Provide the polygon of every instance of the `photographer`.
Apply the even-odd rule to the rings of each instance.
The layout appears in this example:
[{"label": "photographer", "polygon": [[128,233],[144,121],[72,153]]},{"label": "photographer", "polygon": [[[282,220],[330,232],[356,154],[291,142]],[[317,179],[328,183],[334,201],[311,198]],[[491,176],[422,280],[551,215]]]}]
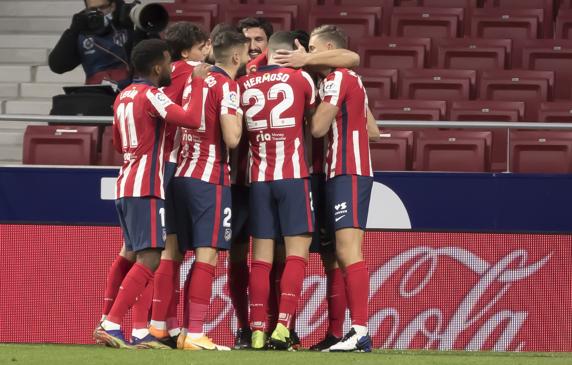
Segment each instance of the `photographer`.
[{"label": "photographer", "polygon": [[130,83],[129,58],[131,50],[139,41],[149,38],[158,38],[157,30],[152,27],[136,27],[131,19],[130,14],[133,4],[127,4],[122,0],[84,0],[86,9],[74,15],[70,28],[65,31],[49,56],[49,67],[54,72],[60,74],[70,71],[81,64],[86,74],[86,84],[99,84],[106,80],[116,83],[121,87]]}]

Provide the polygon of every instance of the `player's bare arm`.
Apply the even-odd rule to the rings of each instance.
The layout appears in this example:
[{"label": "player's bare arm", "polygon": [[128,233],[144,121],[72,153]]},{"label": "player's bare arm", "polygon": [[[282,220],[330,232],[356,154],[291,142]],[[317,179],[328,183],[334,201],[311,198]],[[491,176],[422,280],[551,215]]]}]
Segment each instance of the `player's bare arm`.
[{"label": "player's bare arm", "polygon": [[242,116],[239,112],[237,115],[221,115],[221,128],[223,136],[223,139],[228,148],[232,149],[237,147],[240,141],[242,133]]},{"label": "player's bare arm", "polygon": [[328,102],[322,102],[317,108],[311,119],[311,132],[314,138],[319,138],[325,136],[330,128],[332,123],[335,119],[339,109],[338,107]]},{"label": "player's bare arm", "polygon": [[370,108],[368,106],[367,111],[367,127],[368,135],[370,140],[378,140],[380,136],[380,132],[375,118],[372,113]]},{"label": "player's bare arm", "polygon": [[360,58],[358,54],[352,51],[345,49],[333,49],[321,52],[312,53],[308,53],[300,43],[296,40],[297,50],[278,50],[274,58],[275,61],[282,66],[296,68],[322,66],[325,66],[333,68],[353,68],[359,66],[360,62]]}]

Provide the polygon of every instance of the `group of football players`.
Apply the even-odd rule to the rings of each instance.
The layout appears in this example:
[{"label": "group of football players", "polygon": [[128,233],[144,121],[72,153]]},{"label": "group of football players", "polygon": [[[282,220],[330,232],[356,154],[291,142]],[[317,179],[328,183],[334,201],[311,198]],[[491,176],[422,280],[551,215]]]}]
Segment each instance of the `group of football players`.
[{"label": "group of football players", "polygon": [[[310,348],[319,351],[371,351],[372,343],[367,330],[369,274],[361,251],[373,181],[368,138],[378,138],[379,132],[367,104],[367,96],[359,76],[350,69],[359,64],[359,56],[347,48],[347,38],[342,29],[332,25],[319,26],[309,34],[304,31],[273,32],[272,25],[263,18],[245,18],[238,25],[218,24],[209,35],[190,22],[175,23],[166,30],[164,40],[144,40],[132,52],[133,83],[119,94],[114,105],[114,147],[125,156],[116,184],[116,206],[125,242],[107,277],[101,322],[94,331],[95,342],[118,348],[177,348],[187,350],[231,350],[206,336],[203,327],[209,307],[219,250],[228,250],[228,286],[238,325],[234,349],[293,349],[300,343],[295,331],[295,316],[310,251],[320,253],[327,276],[328,331],[324,339]],[[186,251],[194,251],[194,262],[184,283],[182,327],[177,320],[181,265]],[[126,340],[120,326],[129,308],[134,319],[131,341]],[[350,311],[351,329],[342,334],[346,308]]]}]

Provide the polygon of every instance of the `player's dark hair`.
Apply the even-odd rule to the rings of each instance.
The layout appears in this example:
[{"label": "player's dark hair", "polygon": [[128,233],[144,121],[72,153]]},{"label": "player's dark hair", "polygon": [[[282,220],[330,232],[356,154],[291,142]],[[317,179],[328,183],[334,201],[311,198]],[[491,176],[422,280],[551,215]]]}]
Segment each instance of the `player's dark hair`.
[{"label": "player's dark hair", "polygon": [[213,51],[216,62],[224,62],[229,55],[231,50],[236,47],[247,44],[249,39],[245,37],[243,33],[233,30],[235,31],[224,31],[219,33],[212,41]]},{"label": "player's dark hair", "polygon": [[141,76],[146,76],[150,74],[153,67],[164,60],[164,52],[169,50],[169,46],[165,41],[158,39],[148,39],[140,42],[134,47],[131,56],[131,61],[134,73]]},{"label": "player's dark hair", "polygon": [[205,43],[208,39],[208,35],[196,25],[190,22],[177,22],[168,27],[165,32],[164,38],[170,48],[171,52],[172,61],[179,61],[182,57],[181,53],[184,51],[191,48],[198,44]]},{"label": "player's dark hair", "polygon": [[273,34],[270,38],[268,42],[268,53],[272,53],[279,49],[293,50],[295,46],[294,40],[296,39],[293,32],[285,31],[280,31]]},{"label": "player's dark hair", "polygon": [[307,51],[309,51],[309,44],[310,34],[304,30],[295,30],[291,32],[295,38],[296,39],[297,39],[306,50]]},{"label": "player's dark hair", "polygon": [[269,39],[271,37],[274,31],[272,25],[267,19],[259,17],[250,17],[242,19],[238,22],[238,27],[239,31],[243,31],[244,29],[255,28],[262,28],[266,35]]},{"label": "player's dark hair", "polygon": [[[116,3],[119,1],[115,0],[107,0],[109,5],[114,4],[112,3]],[[87,0],[84,0],[84,3],[87,8]]]},{"label": "player's dark hair", "polygon": [[220,33],[224,31],[241,31],[231,24],[222,22],[215,25],[212,29],[209,36],[212,41],[215,37]]},{"label": "player's dark hair", "polygon": [[338,48],[347,48],[348,41],[347,36],[343,30],[339,27],[335,25],[322,25],[312,30],[311,36],[317,36],[324,40],[330,41]]}]

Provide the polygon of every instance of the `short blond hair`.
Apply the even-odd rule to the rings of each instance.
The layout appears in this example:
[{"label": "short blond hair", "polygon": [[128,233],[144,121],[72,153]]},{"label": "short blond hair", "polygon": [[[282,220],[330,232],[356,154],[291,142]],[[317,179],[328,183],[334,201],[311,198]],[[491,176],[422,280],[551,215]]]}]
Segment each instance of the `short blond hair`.
[{"label": "short blond hair", "polygon": [[311,37],[315,36],[319,37],[324,40],[332,42],[337,48],[347,48],[348,40],[347,36],[343,30],[339,27],[335,25],[330,25],[326,24],[318,27],[313,30],[311,34]]}]

